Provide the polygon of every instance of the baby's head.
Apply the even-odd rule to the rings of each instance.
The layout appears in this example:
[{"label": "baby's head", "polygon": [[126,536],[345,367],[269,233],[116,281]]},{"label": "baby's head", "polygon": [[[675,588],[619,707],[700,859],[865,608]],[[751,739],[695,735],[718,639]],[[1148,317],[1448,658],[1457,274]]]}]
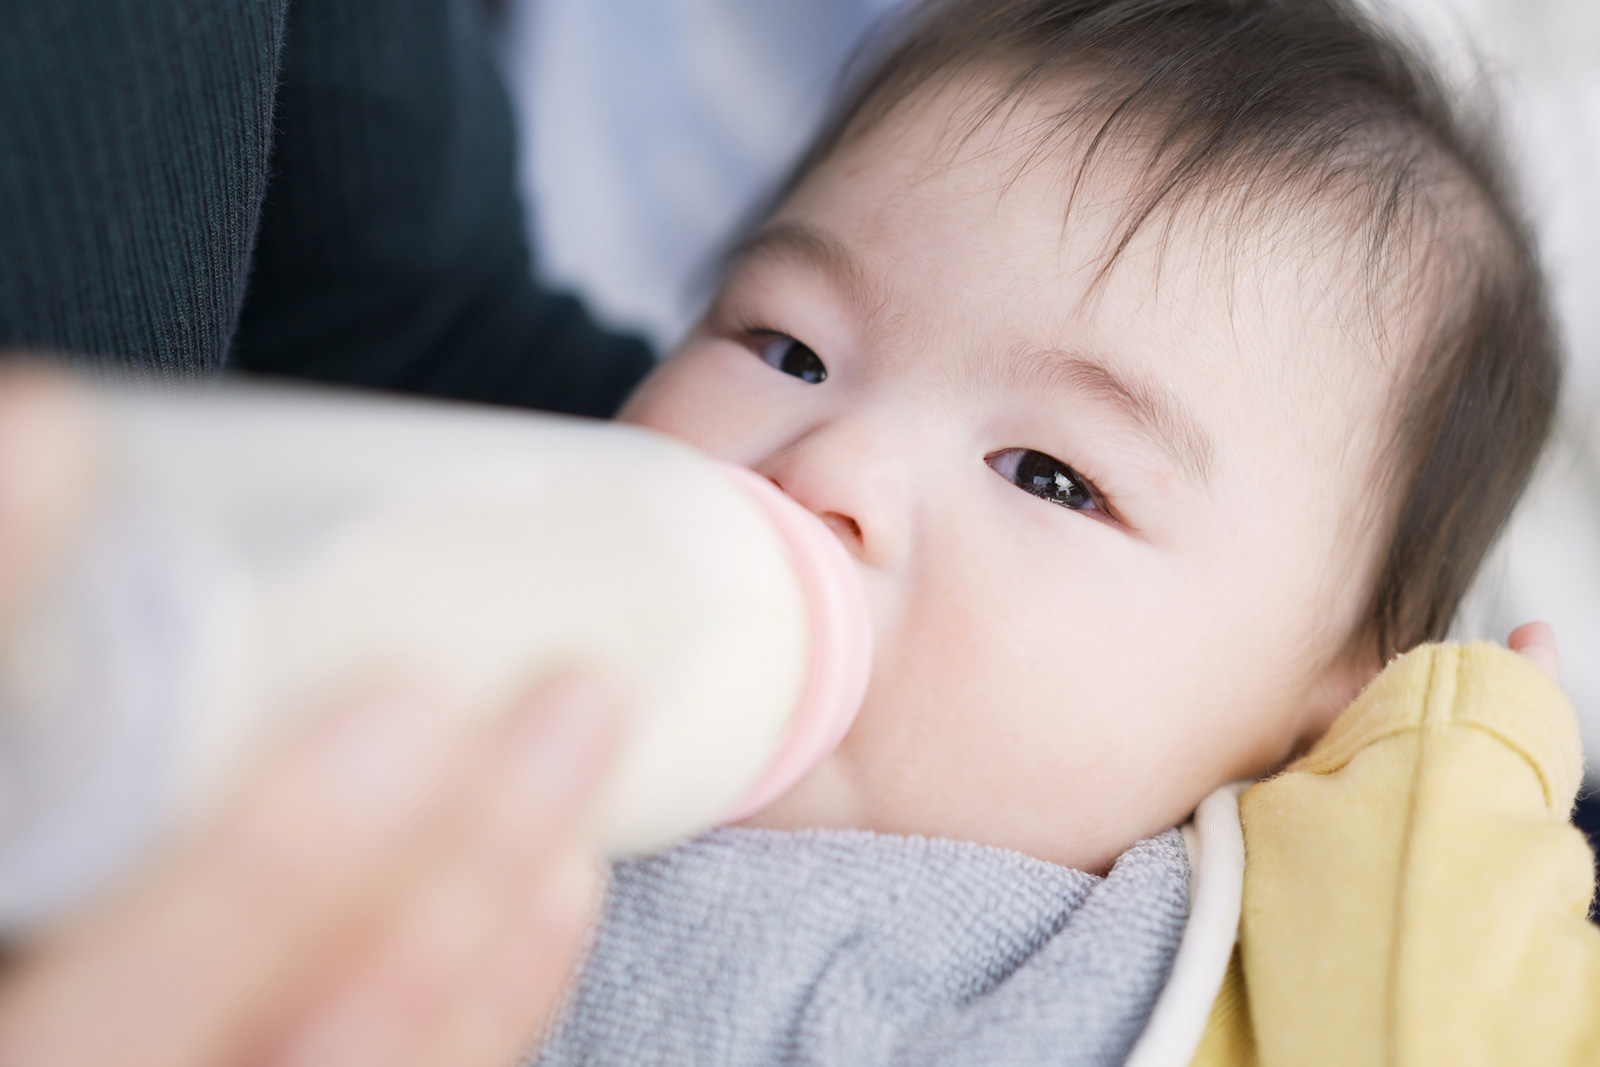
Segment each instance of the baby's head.
[{"label": "baby's head", "polygon": [[941,0],[917,8],[803,161],[770,217],[739,248],[707,317],[623,412],[767,476],[829,523],[859,560],[879,633],[872,685],[856,726],[835,754],[752,823],[776,827],[845,826],[972,839],[1093,870],[1137,839],[1180,821],[1211,788],[1269,771],[1318,735],[1391,653],[1439,636],[1530,471],[1551,420],[1557,372],[1539,273],[1487,155],[1458,129],[1435,82],[1343,0]]}]

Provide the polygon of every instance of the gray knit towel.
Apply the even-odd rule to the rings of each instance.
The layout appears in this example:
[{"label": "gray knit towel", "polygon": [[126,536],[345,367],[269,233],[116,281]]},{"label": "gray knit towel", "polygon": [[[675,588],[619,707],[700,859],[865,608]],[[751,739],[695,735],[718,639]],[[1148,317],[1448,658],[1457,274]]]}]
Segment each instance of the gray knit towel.
[{"label": "gray knit towel", "polygon": [[1145,1024],[1168,975],[1188,912],[1188,862],[1179,834],[1172,830],[1132,846],[1104,879],[1011,852],[964,842],[848,831],[783,832],[726,828],[656,856],[617,865],[613,875],[605,916],[569,1011],[531,1063],[544,1067],[575,1065],[724,1065],[728,1067],[922,1065],[1121,1065]]}]

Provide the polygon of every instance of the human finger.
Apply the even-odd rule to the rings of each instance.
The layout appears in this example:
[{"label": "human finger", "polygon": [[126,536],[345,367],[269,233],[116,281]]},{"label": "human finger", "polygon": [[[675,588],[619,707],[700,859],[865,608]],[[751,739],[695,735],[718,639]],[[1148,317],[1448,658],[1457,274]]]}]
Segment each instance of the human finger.
[{"label": "human finger", "polygon": [[574,842],[585,801],[602,774],[616,737],[617,700],[608,689],[580,677],[565,677],[533,691],[506,728],[491,740],[496,756],[448,835],[450,843],[429,875],[397,909],[394,921],[338,991],[324,1000],[272,1063],[287,1067],[383,1065],[387,1067],[473,1067],[512,1062],[551,1012],[575,963],[598,892],[598,867]]},{"label": "human finger", "polygon": [[1510,649],[1523,655],[1541,669],[1554,681],[1560,682],[1559,658],[1554,630],[1548,623],[1536,621],[1524,624],[1511,632],[1506,643]]},{"label": "human finger", "polygon": [[317,721],[168,867],[91,920],[48,941],[13,974],[0,998],[0,1062],[55,1067],[117,1063],[126,1067],[208,1067],[236,1060],[240,1051],[276,1021],[287,996],[339,948],[341,933],[354,924],[406,854],[408,842],[444,787],[464,732],[435,700],[420,692],[386,688],[363,693]]},{"label": "human finger", "polygon": [[62,532],[76,514],[88,481],[88,431],[82,397],[66,376],[35,365],[12,365],[0,370],[0,620],[4,620],[28,594],[30,582],[45,570],[51,548],[62,540]]}]

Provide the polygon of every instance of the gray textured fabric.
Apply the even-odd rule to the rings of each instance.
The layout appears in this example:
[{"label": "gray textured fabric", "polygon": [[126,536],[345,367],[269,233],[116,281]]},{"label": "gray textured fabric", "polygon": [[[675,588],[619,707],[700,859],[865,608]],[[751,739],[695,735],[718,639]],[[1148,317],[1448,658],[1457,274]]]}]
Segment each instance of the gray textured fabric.
[{"label": "gray textured fabric", "polygon": [[1120,1064],[1143,1028],[1170,969],[1188,911],[1188,864],[1176,831],[1139,842],[1102,878],[971,843],[846,831],[779,832],[725,828],[658,856],[616,867],[605,917],[569,1012],[532,1063],[545,1067],[585,1064],[847,1065],[982,1064]]}]

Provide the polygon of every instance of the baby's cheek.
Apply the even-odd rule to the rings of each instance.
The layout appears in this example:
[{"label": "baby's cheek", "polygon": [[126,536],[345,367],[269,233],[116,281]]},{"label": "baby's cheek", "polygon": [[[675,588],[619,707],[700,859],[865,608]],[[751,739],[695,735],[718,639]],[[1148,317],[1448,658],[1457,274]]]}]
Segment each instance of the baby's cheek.
[{"label": "baby's cheek", "polygon": [[993,615],[978,626],[972,615],[930,607],[912,614],[894,655],[881,659],[868,702],[843,752],[862,775],[863,814],[870,829],[965,839],[1015,849],[1053,861],[1077,863],[1098,857],[1102,849],[1085,840],[1082,830],[1101,819],[1090,810],[1100,792],[1098,775],[1118,773],[1108,750],[1115,739],[1095,736],[1076,720],[1071,669],[1050,643],[994,625]]},{"label": "baby's cheek", "polygon": [[682,357],[675,358],[659,367],[640,384],[618,413],[617,420],[682,437],[693,428],[695,413],[704,406],[703,387],[698,385],[692,367],[686,367],[677,361]]},{"label": "baby's cheek", "polygon": [[760,376],[773,373],[742,350],[727,351],[734,346],[720,344],[687,348],[669,359],[641,384],[619,413],[618,420],[665,433],[686,442],[715,457],[746,465],[755,463],[776,426],[783,422],[781,409],[759,387]]},{"label": "baby's cheek", "polygon": [[[1097,870],[1138,839],[1180,822],[1207,792],[1231,775],[1237,748],[1248,747],[1251,723],[1225,715],[1228,694],[1203,661],[1206,638],[1192,627],[1163,628],[1160,615],[1131,589],[1100,604],[1086,588],[1077,596],[1027,598],[1039,589],[990,581],[956,598],[947,584],[940,598],[912,611],[900,635],[902,653],[887,667],[895,676],[875,678],[881,701],[857,738],[856,760],[880,776],[864,784],[882,829],[966,838],[1078,867]],[[1012,597],[1009,609],[983,602],[1001,592]]]}]

